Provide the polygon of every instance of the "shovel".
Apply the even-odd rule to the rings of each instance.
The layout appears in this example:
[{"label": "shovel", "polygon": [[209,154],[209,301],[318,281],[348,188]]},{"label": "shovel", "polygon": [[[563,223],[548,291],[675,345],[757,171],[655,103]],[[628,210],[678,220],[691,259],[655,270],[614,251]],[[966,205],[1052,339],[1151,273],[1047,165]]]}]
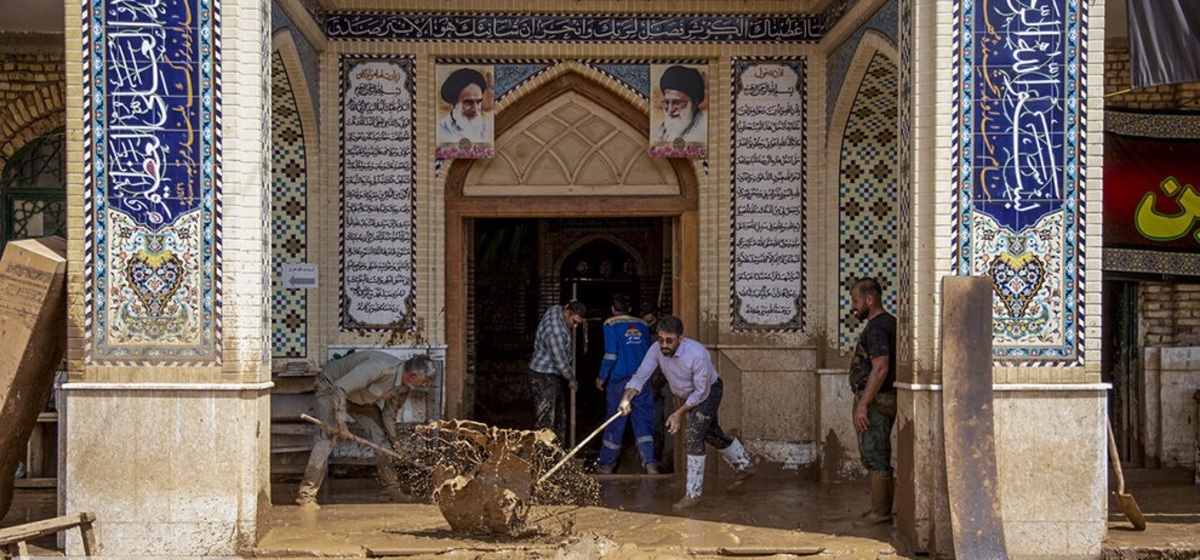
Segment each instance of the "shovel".
[{"label": "shovel", "polygon": [[[406,458],[392,450],[386,448],[352,433],[349,439],[355,442],[396,459],[404,461]],[[307,414],[301,414],[301,419],[316,425],[334,434],[338,433],[338,429],[318,419]]]},{"label": "shovel", "polygon": [[540,484],[546,480],[581,449],[593,438],[602,431],[610,424],[623,414],[619,410],[595,430],[586,438],[575,447],[548,471],[539,478],[536,484]]},{"label": "shovel", "polygon": [[1132,524],[1136,530],[1146,530],[1146,523],[1144,517],[1133,496],[1125,492],[1123,475],[1114,435],[1110,422],[1106,421],[1110,456],[1117,480],[1117,488],[1115,492],[1115,496],[1119,507],[1125,516]]}]

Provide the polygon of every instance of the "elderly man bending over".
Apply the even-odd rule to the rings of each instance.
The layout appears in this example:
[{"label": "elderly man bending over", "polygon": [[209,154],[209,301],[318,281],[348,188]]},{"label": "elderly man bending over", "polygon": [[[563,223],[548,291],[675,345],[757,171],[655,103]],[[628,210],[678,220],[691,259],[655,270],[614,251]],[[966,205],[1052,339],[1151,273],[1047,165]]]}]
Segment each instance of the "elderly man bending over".
[{"label": "elderly man bending over", "polygon": [[[350,421],[354,424],[353,430],[357,435],[384,447],[394,448],[398,438],[396,422],[397,414],[413,388],[424,386],[434,376],[434,363],[428,355],[420,354],[404,361],[386,352],[375,350],[361,350],[328,362],[316,384],[317,416],[321,421],[338,428],[337,434],[324,430],[318,432],[295,503],[302,506],[315,506],[317,493],[326,475],[329,457],[338,438],[349,438],[351,433]],[[394,500],[407,496],[399,487],[397,470],[389,457],[377,453],[377,475],[382,488],[380,498]]]}]

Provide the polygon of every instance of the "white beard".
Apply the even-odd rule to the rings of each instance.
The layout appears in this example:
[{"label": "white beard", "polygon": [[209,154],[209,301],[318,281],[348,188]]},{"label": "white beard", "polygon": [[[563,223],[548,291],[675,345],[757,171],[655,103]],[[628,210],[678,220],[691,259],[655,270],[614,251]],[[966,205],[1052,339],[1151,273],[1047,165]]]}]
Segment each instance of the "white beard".
[{"label": "white beard", "polygon": [[455,122],[462,132],[462,136],[473,142],[483,142],[486,140],[483,136],[484,128],[484,120],[481,113],[477,115],[474,119],[468,119],[463,113],[461,109],[461,105],[456,105],[453,110],[452,114]]},{"label": "white beard", "polygon": [[683,136],[685,132],[691,124],[694,117],[694,113],[690,106],[681,112],[680,116],[675,118],[665,115],[662,125],[662,136],[661,140],[672,141]]}]

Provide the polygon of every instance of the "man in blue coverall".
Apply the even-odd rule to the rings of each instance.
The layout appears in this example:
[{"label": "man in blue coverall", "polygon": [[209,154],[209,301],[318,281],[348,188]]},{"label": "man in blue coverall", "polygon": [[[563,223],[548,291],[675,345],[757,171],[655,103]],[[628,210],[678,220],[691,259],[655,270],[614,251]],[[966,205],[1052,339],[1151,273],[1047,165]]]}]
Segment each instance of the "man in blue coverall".
[{"label": "man in blue coverall", "polygon": [[[613,417],[624,394],[626,384],[637,370],[651,344],[649,328],[643,320],[632,316],[630,298],[623,294],[615,294],[612,299],[612,317],[605,321],[603,328],[605,351],[596,383],[598,389],[606,390],[607,404],[605,417]],[[648,474],[660,474],[654,448],[654,395],[650,390],[637,394],[631,401],[630,418],[637,448],[642,460],[643,466]],[[621,450],[621,444],[626,428],[627,416],[623,415],[611,423],[605,430],[596,471],[601,474],[611,474]]]}]

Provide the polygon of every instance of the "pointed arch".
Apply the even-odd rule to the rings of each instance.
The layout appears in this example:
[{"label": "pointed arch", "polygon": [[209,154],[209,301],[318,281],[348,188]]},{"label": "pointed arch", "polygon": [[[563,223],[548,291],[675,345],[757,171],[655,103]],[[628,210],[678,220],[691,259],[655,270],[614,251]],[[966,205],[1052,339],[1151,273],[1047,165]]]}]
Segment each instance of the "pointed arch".
[{"label": "pointed arch", "polygon": [[46,83],[36,91],[12,102],[0,112],[0,167],[1,171],[11,156],[29,142],[41,137],[51,131],[65,126],[66,118],[64,103],[64,86],[62,82]]},{"label": "pointed arch", "polygon": [[288,263],[310,262],[308,226],[313,221],[309,213],[310,187],[317,172],[316,119],[295,40],[290,30],[285,28],[275,32],[272,38],[273,51],[270,62],[271,76],[271,180],[268,195],[271,201],[271,257],[272,261],[271,328],[272,357],[278,359],[302,359],[309,355],[310,340],[307,291],[287,289],[283,282],[283,266]]},{"label": "pointed arch", "polygon": [[[472,196],[463,190],[474,166],[486,167],[490,163],[480,160],[452,160],[444,184],[448,209],[463,215],[496,216],[544,215],[565,204],[574,205],[579,214],[595,216],[613,215],[634,216],[668,215],[686,208],[694,211],[698,206],[698,184],[693,166],[690,161],[671,158],[662,163],[677,182],[677,190],[669,195],[658,189],[646,195],[623,192],[622,196],[636,197],[639,201],[635,208],[621,207],[602,197],[554,194],[531,196],[526,193],[516,196]],[[521,123],[564,96],[573,95],[591,101],[594,107],[602,108],[631,130],[649,131],[648,104],[593,70],[575,63],[582,71],[563,71],[539,80],[536,89],[523,91],[515,101],[506,98],[505,109],[496,113],[496,135],[498,149],[504,143],[506,135]],[[638,139],[648,147],[648,134],[641,134]],[[594,76],[584,75],[583,70],[591,72]]]},{"label": "pointed arch", "polygon": [[634,262],[636,273],[640,275],[645,268],[639,251],[621,238],[608,234],[592,234],[582,237],[563,249],[556,259],[552,266],[552,270],[561,270],[566,261],[580,249],[596,241],[603,241],[611,244],[619,248],[632,258]]},{"label": "pointed arch", "polygon": [[876,31],[868,31],[860,42],[834,112],[828,150],[833,185],[837,185],[837,208],[832,214],[838,226],[836,280],[833,285],[837,291],[838,310],[847,310],[830,314],[830,331],[838,333],[838,347],[848,352],[859,323],[849,309],[848,285],[859,277],[876,277],[884,287],[885,306],[901,315],[907,311],[899,309],[901,278],[908,270],[901,241],[908,233],[900,196],[898,93],[898,70],[895,47],[887,37]]}]

